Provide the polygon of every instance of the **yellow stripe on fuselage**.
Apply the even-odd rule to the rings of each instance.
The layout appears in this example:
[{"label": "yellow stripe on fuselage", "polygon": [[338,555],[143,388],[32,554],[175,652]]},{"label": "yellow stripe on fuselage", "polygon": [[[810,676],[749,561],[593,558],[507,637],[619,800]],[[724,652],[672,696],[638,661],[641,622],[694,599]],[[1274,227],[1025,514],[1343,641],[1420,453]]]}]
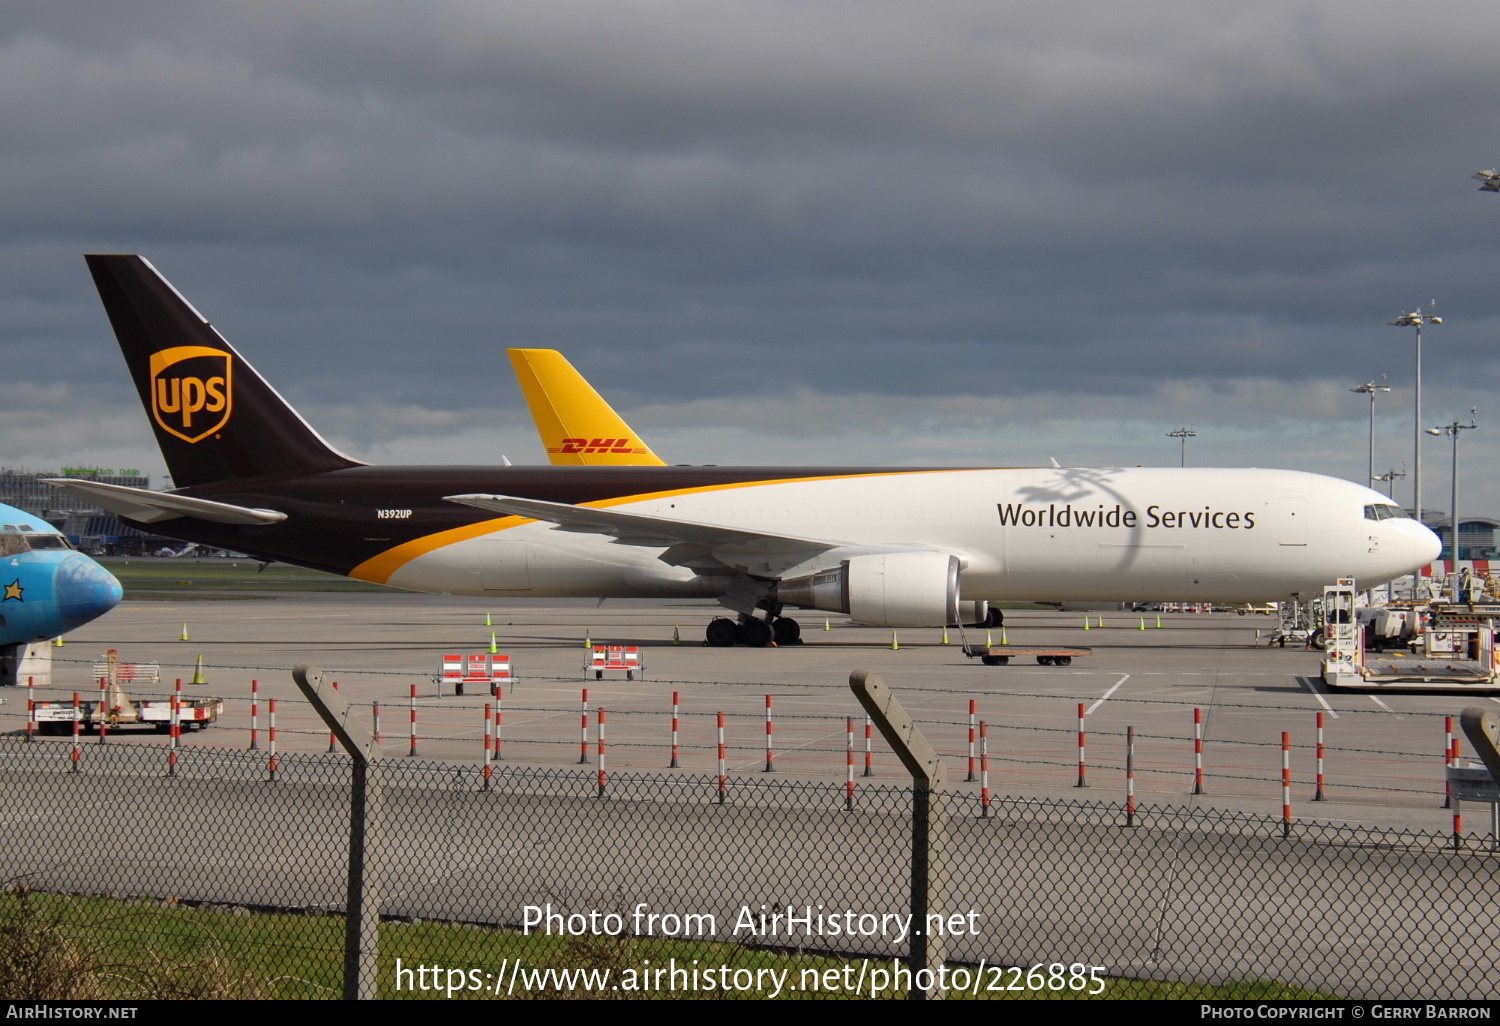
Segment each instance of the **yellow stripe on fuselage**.
[{"label": "yellow stripe on fuselage", "polygon": [[[351,578],[384,584],[399,570],[414,559],[447,546],[534,522],[531,518],[508,516],[484,521],[427,535],[402,543],[363,562],[348,572]],[[940,470],[877,471],[869,473],[755,480],[641,493],[580,503],[582,507],[604,508],[659,499],[773,485],[932,473],[954,473],[954,467]]]},{"label": "yellow stripe on fuselage", "polygon": [[409,562],[423,555],[449,545],[505,530],[532,521],[518,516],[509,516],[484,521],[423,536],[398,545],[363,562],[349,571],[348,577],[384,585],[388,583],[389,578]]}]

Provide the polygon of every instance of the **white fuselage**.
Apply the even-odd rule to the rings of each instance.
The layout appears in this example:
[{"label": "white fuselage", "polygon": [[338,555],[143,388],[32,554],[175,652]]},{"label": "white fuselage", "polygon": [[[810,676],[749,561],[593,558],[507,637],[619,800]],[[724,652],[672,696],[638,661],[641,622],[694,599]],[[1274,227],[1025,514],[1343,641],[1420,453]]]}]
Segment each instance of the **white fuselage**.
[{"label": "white fuselage", "polygon": [[[1295,471],[1136,468],[1025,468],[858,474],[806,480],[740,484],[631,496],[588,505],[675,520],[874,548],[922,546],[950,552],[960,559],[963,600],[1251,602],[1314,595],[1338,577],[1353,577],[1364,587],[1387,581],[1431,562],[1441,549],[1435,535],[1412,519],[1368,519],[1366,505],[1390,503],[1383,495],[1348,481]],[[561,529],[549,523],[505,518],[495,531],[439,546],[415,556],[390,574],[388,584],[409,589],[479,595],[586,596],[707,596],[723,591],[725,577],[671,565],[658,558],[666,546],[622,544],[604,535]],[[755,576],[793,577],[773,561],[758,567],[752,553],[739,568]]]}]

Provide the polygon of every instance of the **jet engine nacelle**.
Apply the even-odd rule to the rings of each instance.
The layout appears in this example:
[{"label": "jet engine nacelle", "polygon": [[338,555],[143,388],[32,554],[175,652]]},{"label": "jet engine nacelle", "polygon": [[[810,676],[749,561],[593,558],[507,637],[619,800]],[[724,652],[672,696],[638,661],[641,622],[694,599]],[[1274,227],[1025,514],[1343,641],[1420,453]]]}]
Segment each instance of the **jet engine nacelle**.
[{"label": "jet engine nacelle", "polygon": [[959,562],[956,557],[936,552],[900,552],[855,557],[842,561],[839,568],[779,583],[777,598],[786,605],[845,613],[861,624],[898,627],[943,626],[959,622]]},{"label": "jet engine nacelle", "polygon": [[958,618],[953,622],[969,627],[985,627],[989,625],[989,605],[988,600],[963,600],[958,602],[957,607]]}]

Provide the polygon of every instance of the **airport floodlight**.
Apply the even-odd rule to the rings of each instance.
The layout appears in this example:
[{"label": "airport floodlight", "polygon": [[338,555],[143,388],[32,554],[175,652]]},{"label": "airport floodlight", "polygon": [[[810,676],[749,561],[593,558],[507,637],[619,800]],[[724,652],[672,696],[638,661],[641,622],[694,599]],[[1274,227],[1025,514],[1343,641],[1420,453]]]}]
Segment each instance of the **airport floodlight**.
[{"label": "airport floodlight", "polygon": [[1367,480],[1372,489],[1376,479],[1374,471],[1373,452],[1374,444],[1375,406],[1375,395],[1380,392],[1391,392],[1391,387],[1376,384],[1372,381],[1368,381],[1349,390],[1355,393],[1368,394],[1370,402],[1369,421],[1369,439]]},{"label": "airport floodlight", "polygon": [[1374,476],[1373,480],[1379,482],[1386,482],[1388,485],[1388,496],[1394,501],[1394,480],[1397,478],[1403,478],[1407,476],[1404,470],[1399,472],[1392,468],[1387,471],[1388,472]]},{"label": "airport floodlight", "polygon": [[1183,427],[1166,433],[1167,437],[1179,438],[1181,444],[1180,457],[1180,467],[1185,467],[1185,446],[1187,438],[1197,436],[1196,432],[1186,427]]},{"label": "airport floodlight", "polygon": [[1481,182],[1480,191],[1500,192],[1500,171],[1492,170],[1479,171],[1470,177]]},{"label": "airport floodlight", "polygon": [[1452,454],[1450,508],[1451,538],[1451,558],[1456,562],[1460,556],[1458,527],[1457,487],[1458,473],[1457,467],[1458,441],[1461,431],[1478,428],[1475,419],[1478,408],[1471,408],[1470,423],[1464,424],[1456,419],[1450,424],[1428,429],[1428,433],[1434,435],[1449,435],[1452,439]]},{"label": "airport floodlight", "polygon": [[[1421,373],[1422,329],[1425,324],[1441,325],[1442,319],[1434,314],[1423,314],[1420,307],[1414,311],[1402,313],[1398,318],[1387,323],[1392,326],[1415,327],[1416,336],[1414,382],[1414,453],[1412,469],[1413,485],[1413,506],[1416,518],[1420,521],[1422,513],[1421,496],[1421,444],[1422,438],[1421,417]],[[1435,309],[1435,299],[1429,305]]]}]

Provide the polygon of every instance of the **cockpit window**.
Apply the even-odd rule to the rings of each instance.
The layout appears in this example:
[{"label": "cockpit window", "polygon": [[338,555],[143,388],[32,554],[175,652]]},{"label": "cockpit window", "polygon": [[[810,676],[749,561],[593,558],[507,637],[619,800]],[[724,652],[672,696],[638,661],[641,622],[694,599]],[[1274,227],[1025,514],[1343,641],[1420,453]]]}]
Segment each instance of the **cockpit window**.
[{"label": "cockpit window", "polygon": [[1391,504],[1373,504],[1364,506],[1364,517],[1371,520],[1400,519],[1411,519],[1410,515],[1400,506]]},{"label": "cockpit window", "polygon": [[32,550],[52,550],[72,548],[65,536],[57,534],[25,533],[15,533],[0,531],[0,556],[10,556],[19,555]]}]

